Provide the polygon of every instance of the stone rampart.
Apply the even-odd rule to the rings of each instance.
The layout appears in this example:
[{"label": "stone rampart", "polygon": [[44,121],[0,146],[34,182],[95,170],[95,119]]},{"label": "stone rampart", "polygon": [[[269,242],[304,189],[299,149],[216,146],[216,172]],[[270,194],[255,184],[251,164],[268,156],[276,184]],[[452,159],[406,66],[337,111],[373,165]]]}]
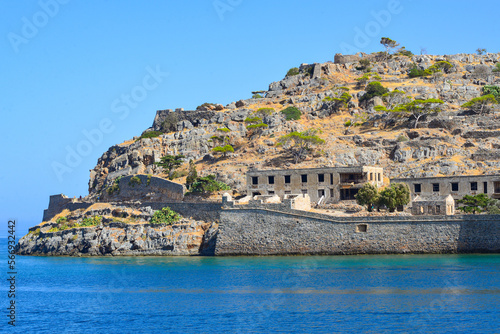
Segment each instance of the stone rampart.
[{"label": "stone rampart", "polygon": [[65,209],[67,209],[71,211],[79,209],[85,209],[91,206],[94,203],[80,201],[74,198],[69,198],[63,194],[54,195],[50,196],[49,204],[48,209],[45,209],[43,215],[43,221],[48,221],[56,215]]},{"label": "stone rampart", "polygon": [[314,213],[292,210],[288,212],[281,212],[263,209],[227,209],[221,211],[221,221],[214,255],[302,255],[369,254],[441,253],[500,252],[500,216],[491,216],[481,215],[477,216],[435,217],[431,216],[423,217],[336,217]]},{"label": "stone rampart", "polygon": [[114,184],[106,189],[102,194],[102,198],[99,200],[108,202],[115,201],[134,201],[163,202],[182,201],[184,195],[185,189],[182,184],[176,183],[163,178],[146,175],[141,175],[129,175],[116,180]]}]

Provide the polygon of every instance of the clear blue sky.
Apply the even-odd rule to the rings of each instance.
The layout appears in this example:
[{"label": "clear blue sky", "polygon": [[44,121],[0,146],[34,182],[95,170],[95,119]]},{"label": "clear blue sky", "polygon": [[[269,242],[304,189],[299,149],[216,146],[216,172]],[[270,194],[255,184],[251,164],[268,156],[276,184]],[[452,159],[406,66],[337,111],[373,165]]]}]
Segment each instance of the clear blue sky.
[{"label": "clear blue sky", "polygon": [[[479,46],[491,52],[499,52],[498,40],[500,3],[496,0],[472,2],[468,1],[297,1],[237,0],[147,1],[113,0],[93,1],[71,0],[11,1],[3,0],[0,14],[1,56],[0,66],[2,157],[0,168],[0,237],[5,236],[8,219],[17,219],[19,237],[27,232],[27,228],[40,222],[51,194],[63,193],[69,196],[86,195],[89,172],[96,164],[98,158],[111,146],[138,135],[152,124],[156,109],[179,108],[191,109],[205,102],[227,103],[243,98],[249,98],[252,90],[267,89],[269,82],[280,80],[289,69],[302,63],[325,62],[333,59],[335,53],[353,51],[373,52],[382,50],[379,40],[384,35],[396,40],[417,54],[424,47],[429,54],[473,53]],[[79,151],[80,158],[66,161],[70,150]],[[93,134],[93,142],[87,141],[84,131]],[[59,176],[53,169],[59,165]]]}]

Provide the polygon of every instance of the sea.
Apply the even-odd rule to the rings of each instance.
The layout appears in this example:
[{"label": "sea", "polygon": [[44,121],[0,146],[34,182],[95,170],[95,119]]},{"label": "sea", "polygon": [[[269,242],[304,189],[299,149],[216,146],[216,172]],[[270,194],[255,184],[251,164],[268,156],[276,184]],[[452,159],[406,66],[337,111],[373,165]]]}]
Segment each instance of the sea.
[{"label": "sea", "polygon": [[[248,257],[49,257],[15,256],[15,275],[8,267],[7,239],[0,239],[0,248],[2,279],[0,298],[2,312],[0,327],[1,333],[485,333],[500,333],[500,255],[399,255]],[[15,326],[9,324],[12,308],[12,300],[15,306]]]}]

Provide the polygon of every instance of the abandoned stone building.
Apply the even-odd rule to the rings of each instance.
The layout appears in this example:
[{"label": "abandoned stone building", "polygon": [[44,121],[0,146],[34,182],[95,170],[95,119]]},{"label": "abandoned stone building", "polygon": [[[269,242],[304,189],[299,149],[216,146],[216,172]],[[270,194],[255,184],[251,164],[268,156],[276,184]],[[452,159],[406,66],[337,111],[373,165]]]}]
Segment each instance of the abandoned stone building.
[{"label": "abandoned stone building", "polygon": [[383,168],[366,166],[355,166],[353,167],[331,167],[300,169],[278,170],[251,170],[247,172],[247,195],[253,196],[260,195],[278,195],[282,200],[286,195],[293,194],[308,194],[312,202],[317,203],[323,197],[323,203],[335,203],[342,200],[353,200],[358,191],[365,183],[369,182],[380,188],[383,184]]},{"label": "abandoned stone building", "polygon": [[482,193],[488,194],[492,198],[500,199],[500,175],[473,175],[469,176],[430,177],[424,178],[407,178],[391,179],[391,183],[405,183],[410,187],[411,197],[414,200],[417,196],[424,197],[434,196],[438,195],[443,196],[451,195],[454,200],[460,199],[465,195],[476,195]]},{"label": "abandoned stone building", "polygon": [[412,200],[412,215],[453,215],[455,212],[455,201],[451,195],[443,196],[437,195],[425,197],[426,196],[417,196]]}]

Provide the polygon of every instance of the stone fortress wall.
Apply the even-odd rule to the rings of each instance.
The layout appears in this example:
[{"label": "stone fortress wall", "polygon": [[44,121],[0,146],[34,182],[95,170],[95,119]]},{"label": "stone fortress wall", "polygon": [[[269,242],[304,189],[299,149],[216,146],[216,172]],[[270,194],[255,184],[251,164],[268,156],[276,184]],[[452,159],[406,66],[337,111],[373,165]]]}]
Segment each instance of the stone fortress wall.
[{"label": "stone fortress wall", "polygon": [[220,212],[221,218],[214,255],[222,256],[239,255],[322,255],[377,254],[438,253],[470,253],[477,252],[496,253],[500,251],[500,216],[452,216],[398,217],[337,217],[295,210],[284,212],[261,208],[226,208]]}]

